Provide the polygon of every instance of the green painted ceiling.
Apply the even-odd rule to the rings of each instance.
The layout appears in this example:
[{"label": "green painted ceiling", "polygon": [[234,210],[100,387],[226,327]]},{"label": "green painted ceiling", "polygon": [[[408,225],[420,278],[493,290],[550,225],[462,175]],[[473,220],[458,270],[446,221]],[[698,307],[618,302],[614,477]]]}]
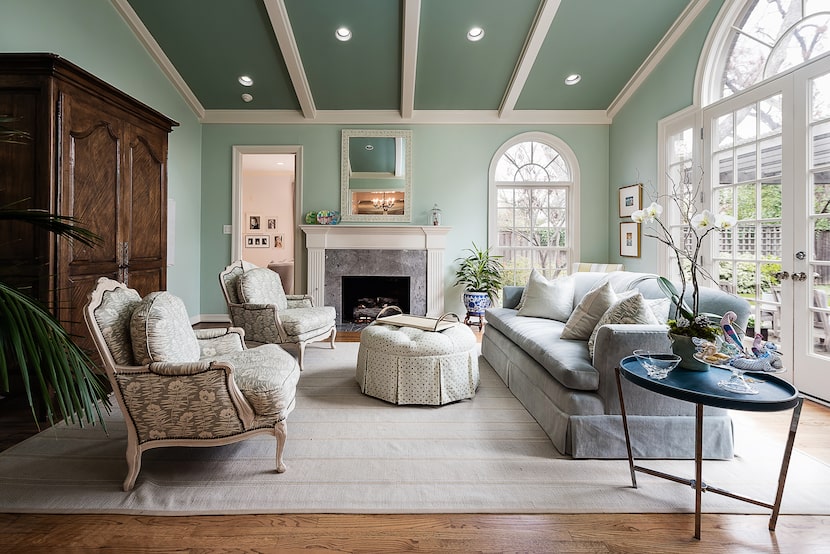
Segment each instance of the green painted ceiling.
[{"label": "green painted ceiling", "polygon": [[[606,110],[686,9],[698,0],[121,0],[138,18],[203,110],[289,110],[313,118],[318,111],[422,111],[502,110],[514,79],[518,79],[510,106],[513,110]],[[472,26],[481,26],[486,34],[480,42],[469,42],[465,35]],[[333,33],[340,25],[350,28],[354,37],[348,42],[337,41]],[[542,34],[533,34],[534,26],[548,13],[556,13]],[[563,79],[572,72],[583,75],[577,86],[566,86]],[[244,88],[236,79],[243,74],[254,78],[254,86]],[[417,41],[407,50],[406,36],[417,30]],[[244,92],[254,97],[248,104],[240,98]],[[530,68],[521,76],[520,67]]]}]

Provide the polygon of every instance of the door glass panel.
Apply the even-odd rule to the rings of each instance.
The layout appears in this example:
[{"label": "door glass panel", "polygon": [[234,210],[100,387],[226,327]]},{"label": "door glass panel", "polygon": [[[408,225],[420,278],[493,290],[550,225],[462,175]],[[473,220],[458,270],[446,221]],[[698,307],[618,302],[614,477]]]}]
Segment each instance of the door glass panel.
[{"label": "door glass panel", "polygon": [[738,165],[737,180],[739,182],[743,182],[753,180],[756,178],[756,162],[757,158],[755,149],[756,147],[753,143],[753,145],[742,147],[737,150]]},{"label": "door glass panel", "polygon": [[754,141],[756,137],[757,127],[757,121],[755,115],[755,104],[747,107],[737,110],[735,115],[736,125],[736,139],[738,143],[745,143]]},{"label": "door glass panel", "polygon": [[782,214],[781,207],[782,196],[780,183],[763,182],[761,186],[761,217],[765,219],[773,218],[780,219]]},{"label": "door glass panel", "polygon": [[733,117],[731,113],[718,118],[716,122],[716,134],[715,143],[717,149],[730,148],[733,144],[733,124],[732,126]]},{"label": "door glass panel", "polygon": [[765,140],[761,142],[761,159],[760,170],[762,178],[768,178],[781,175],[782,168],[781,161],[781,136],[778,135],[770,139]]},{"label": "door glass panel", "polygon": [[725,185],[734,183],[734,178],[733,174],[734,170],[733,159],[733,152],[731,151],[716,153],[715,167],[718,169],[719,180],[719,184]]},{"label": "door glass panel", "polygon": [[780,94],[763,100],[759,104],[759,109],[761,116],[759,119],[760,136],[764,137],[781,133],[782,122],[781,102],[782,98]]}]

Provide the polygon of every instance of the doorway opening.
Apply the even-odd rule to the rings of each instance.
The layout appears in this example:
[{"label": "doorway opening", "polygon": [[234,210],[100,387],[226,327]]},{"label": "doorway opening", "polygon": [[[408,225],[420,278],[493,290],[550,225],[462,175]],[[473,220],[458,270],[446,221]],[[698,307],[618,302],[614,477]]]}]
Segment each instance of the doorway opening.
[{"label": "doorway opening", "polygon": [[298,226],[301,198],[301,146],[234,146],[233,223],[232,260],[242,259],[261,267],[268,267],[280,275],[286,294],[295,294],[302,277],[298,273],[299,246]]}]

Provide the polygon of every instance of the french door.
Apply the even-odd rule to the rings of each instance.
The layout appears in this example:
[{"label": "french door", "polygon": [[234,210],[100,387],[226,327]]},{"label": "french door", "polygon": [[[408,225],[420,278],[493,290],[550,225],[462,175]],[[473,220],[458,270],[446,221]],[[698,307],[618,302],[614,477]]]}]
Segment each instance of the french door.
[{"label": "french door", "polygon": [[830,236],[830,57],[825,57],[799,69],[705,108],[703,115],[704,178],[711,195],[706,202],[715,210],[733,214],[740,220],[731,234],[724,234],[712,243],[709,261],[720,281],[752,303],[756,330],[769,332],[772,341],[780,345],[788,372],[782,375],[806,394],[830,401]]}]

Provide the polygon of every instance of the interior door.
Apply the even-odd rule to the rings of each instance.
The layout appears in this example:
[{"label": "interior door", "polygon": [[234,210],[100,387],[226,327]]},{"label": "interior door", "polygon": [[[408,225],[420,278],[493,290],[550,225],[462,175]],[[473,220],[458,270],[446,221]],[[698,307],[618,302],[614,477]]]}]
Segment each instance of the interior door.
[{"label": "interior door", "polygon": [[830,288],[830,76],[830,58],[824,58],[802,68],[710,106],[704,112],[704,173],[711,196],[709,202],[714,209],[737,215],[739,222],[733,233],[713,242],[710,260],[721,282],[727,283],[752,303],[757,330],[767,329],[772,340],[780,345],[789,373],[782,374],[804,393],[830,401],[830,326],[825,324],[830,314],[827,305],[827,292]]}]

